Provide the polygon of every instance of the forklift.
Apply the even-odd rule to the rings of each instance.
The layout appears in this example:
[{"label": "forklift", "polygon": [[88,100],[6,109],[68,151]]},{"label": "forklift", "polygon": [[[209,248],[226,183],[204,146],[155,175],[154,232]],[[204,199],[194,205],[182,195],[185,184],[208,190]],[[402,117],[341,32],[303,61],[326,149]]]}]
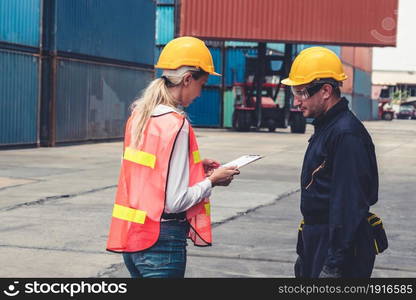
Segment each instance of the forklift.
[{"label": "forklift", "polygon": [[[245,82],[233,83],[234,103],[234,111],[232,117],[232,126],[235,131],[249,131],[253,126],[258,130],[261,128],[267,128],[270,132],[274,132],[276,128],[286,128],[290,125],[291,133],[305,133],[306,127],[306,121],[300,109],[293,107],[293,98],[290,91],[290,88],[282,85],[281,80],[289,75],[292,53],[292,44],[285,44],[285,55],[266,55],[266,43],[259,43],[257,57],[246,57],[246,65]],[[283,103],[277,103],[277,98],[279,94],[283,95]],[[280,66],[277,70],[273,69],[276,65]],[[265,79],[272,78],[271,82]]]}]

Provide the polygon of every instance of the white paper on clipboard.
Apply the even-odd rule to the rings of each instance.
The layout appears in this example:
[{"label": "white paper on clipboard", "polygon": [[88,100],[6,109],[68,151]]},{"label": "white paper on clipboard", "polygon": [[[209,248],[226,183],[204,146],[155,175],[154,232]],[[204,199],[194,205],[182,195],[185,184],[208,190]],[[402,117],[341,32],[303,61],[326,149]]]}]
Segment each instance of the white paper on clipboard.
[{"label": "white paper on clipboard", "polygon": [[244,166],[259,159],[263,158],[264,157],[260,155],[248,154],[249,155],[244,155],[236,159],[225,164],[221,165],[221,167],[236,166],[239,168]]}]

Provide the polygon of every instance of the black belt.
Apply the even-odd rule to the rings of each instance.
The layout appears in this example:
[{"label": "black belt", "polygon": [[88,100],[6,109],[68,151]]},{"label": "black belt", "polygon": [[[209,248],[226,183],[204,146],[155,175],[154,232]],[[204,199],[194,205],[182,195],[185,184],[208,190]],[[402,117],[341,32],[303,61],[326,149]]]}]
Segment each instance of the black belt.
[{"label": "black belt", "polygon": [[162,215],[162,219],[169,220],[182,220],[186,219],[186,212],[183,212],[179,213],[163,213]]},{"label": "black belt", "polygon": [[307,225],[314,225],[325,224],[329,224],[329,217],[327,216],[304,216],[304,224]]}]

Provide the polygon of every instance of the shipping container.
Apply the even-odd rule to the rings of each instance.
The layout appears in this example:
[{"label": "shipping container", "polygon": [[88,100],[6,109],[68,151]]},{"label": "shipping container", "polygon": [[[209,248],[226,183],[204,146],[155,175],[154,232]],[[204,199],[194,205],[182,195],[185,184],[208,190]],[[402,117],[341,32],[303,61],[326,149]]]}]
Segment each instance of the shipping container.
[{"label": "shipping container", "polygon": [[91,0],[87,1],[56,1],[56,23],[52,48],[65,53],[86,55],[90,56],[108,58],[123,61],[149,65],[153,65],[155,42],[155,29],[156,9],[155,2],[150,0],[123,0],[122,6],[118,1],[108,0]]},{"label": "shipping container", "polygon": [[355,47],[346,46],[342,46],[341,49],[341,60],[345,63],[347,63],[353,66],[354,66],[354,51]]},{"label": "shipping container", "polygon": [[186,109],[187,114],[190,121],[193,126],[221,127],[221,91],[219,88],[211,87],[206,87],[201,91],[201,96],[194,100],[192,104]]},{"label": "shipping container", "polygon": [[0,65],[2,71],[0,75],[0,146],[31,144],[38,144],[38,124],[39,90],[39,58],[33,55],[22,53],[0,50]]},{"label": "shipping container", "polygon": [[342,61],[362,70],[362,71],[371,72],[372,70],[372,52],[373,52],[371,47],[341,47],[341,57]]},{"label": "shipping container", "polygon": [[372,72],[372,48],[368,47],[355,47],[354,56],[354,67],[366,72]]},{"label": "shipping container", "polygon": [[33,47],[39,47],[40,41],[41,8],[42,0],[0,0],[0,42],[3,42],[28,46]]},{"label": "shipping container", "polygon": [[175,4],[175,0],[156,0],[157,4]]},{"label": "shipping container", "polygon": [[372,99],[371,104],[372,102],[372,120],[378,120],[378,104],[379,104],[377,100]]},{"label": "shipping container", "polygon": [[166,44],[174,38],[175,23],[174,20],[175,6],[169,6],[163,5],[165,6],[157,6],[156,15],[156,45],[162,45]]},{"label": "shipping container", "polygon": [[[161,52],[164,46],[158,46],[156,47],[155,48],[154,65],[156,65],[159,58]],[[157,78],[161,76],[162,74],[162,70],[160,69],[156,69],[156,68],[154,69],[155,73],[155,77]]]},{"label": "shipping container", "polygon": [[398,0],[356,0],[344,1],[322,0],[262,0],[260,6],[258,1],[246,0],[212,0],[208,1],[192,0],[181,0],[180,23],[179,34],[196,36],[206,39],[298,43],[344,45],[379,46],[396,46],[396,38],[397,26],[390,26],[386,28],[383,21],[389,17],[393,24],[397,24],[397,16]]},{"label": "shipping container", "polygon": [[62,59],[57,64],[56,109],[55,115],[56,121],[56,143],[65,142],[120,138],[124,135],[124,124],[129,115],[129,106],[152,79],[154,74],[153,70],[138,69]]},{"label": "shipping container", "polygon": [[349,65],[344,63],[343,65],[345,74],[349,77],[347,79],[343,81],[343,84],[341,88],[341,92],[351,94],[353,91],[354,75],[354,71],[353,67]]},{"label": "shipping container", "polygon": [[245,82],[246,60],[246,56],[257,56],[257,48],[226,48],[226,65],[225,80],[225,84],[227,87],[231,86],[236,82]]},{"label": "shipping container", "polygon": [[305,49],[316,46],[322,46],[331,50],[339,57],[340,57],[341,53],[341,48],[340,46],[322,45],[318,45],[304,44],[300,44],[296,46],[297,53],[298,53]]},{"label": "shipping container", "polygon": [[354,68],[354,94],[359,94],[371,98],[371,89],[372,85],[371,78],[371,73],[365,72],[357,68]]},{"label": "shipping container", "polygon": [[373,102],[371,98],[365,96],[354,94],[352,98],[352,110],[357,117],[357,118],[361,120],[361,121],[370,120],[372,119],[372,104]]},{"label": "shipping container", "polygon": [[[222,72],[222,57],[221,48],[217,48],[209,47],[213,60],[214,66],[216,72],[221,74]],[[214,85],[218,86],[221,85],[221,80],[222,80],[221,76],[209,76],[206,85]]]},{"label": "shipping container", "polygon": [[352,94],[346,93],[342,93],[341,96],[342,97],[346,98],[348,101],[348,105],[350,110],[352,110]]}]

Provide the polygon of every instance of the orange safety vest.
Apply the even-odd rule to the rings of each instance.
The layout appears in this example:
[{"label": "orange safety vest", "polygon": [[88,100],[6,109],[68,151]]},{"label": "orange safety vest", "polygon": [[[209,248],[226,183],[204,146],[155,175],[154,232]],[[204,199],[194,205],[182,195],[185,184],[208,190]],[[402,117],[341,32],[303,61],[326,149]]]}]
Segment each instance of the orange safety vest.
[{"label": "orange safety vest", "polygon": [[[130,143],[131,117],[127,120],[124,143],[124,153],[120,173],[107,244],[107,250],[115,252],[132,252],[144,250],[154,245],[158,239],[160,231],[160,221],[165,206],[167,183],[171,156],[178,135],[185,122],[185,117],[175,112],[171,112],[158,116],[151,117],[147,123],[142,136],[138,150],[129,147]],[[186,211],[186,217],[190,225],[190,231],[188,237],[198,246],[210,246],[212,241],[209,198],[206,198]],[[189,186],[192,186],[206,178],[199,152],[195,134],[190,124],[189,127]]]}]

